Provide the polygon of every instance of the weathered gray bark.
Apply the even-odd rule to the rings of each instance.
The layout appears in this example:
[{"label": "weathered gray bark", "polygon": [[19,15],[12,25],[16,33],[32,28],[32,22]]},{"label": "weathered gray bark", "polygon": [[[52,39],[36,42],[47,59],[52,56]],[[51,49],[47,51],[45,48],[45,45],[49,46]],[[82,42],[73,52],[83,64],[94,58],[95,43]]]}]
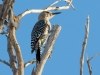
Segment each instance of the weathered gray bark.
[{"label": "weathered gray bark", "polygon": [[90,58],[88,60],[88,56],[87,59],[87,63],[90,75],[92,75],[92,68],[90,64],[90,61],[94,58],[100,55],[100,53],[99,53],[97,54],[96,54]]},{"label": "weathered gray bark", "polygon": [[1,8],[1,9],[0,13],[1,11],[0,16],[0,34],[2,31],[2,29],[5,19],[7,19],[8,14],[10,9],[14,8],[13,7],[14,1],[16,0],[3,0],[3,3],[0,8]]},{"label": "weathered gray bark", "polygon": [[15,27],[16,25],[13,19],[13,11],[11,9],[9,20],[9,26],[10,24],[9,29],[9,35],[10,41],[13,46],[15,50],[16,55],[18,63],[18,75],[24,75],[24,62],[22,56],[20,47],[17,41],[15,31],[16,33]]},{"label": "weathered gray bark", "polygon": [[45,64],[51,53],[55,42],[57,37],[58,37],[59,34],[61,29],[61,26],[57,25],[55,25],[52,27],[51,34],[48,39],[47,42],[47,43],[43,52],[41,56],[41,63],[36,65],[36,69],[34,70],[33,68],[32,75],[41,75]]},{"label": "weathered gray bark", "polygon": [[82,46],[82,50],[80,60],[80,75],[83,75],[83,71],[84,61],[84,55],[86,48],[88,38],[89,32],[90,20],[88,15],[87,20],[87,22],[85,26],[85,30],[86,32]]},{"label": "weathered gray bark", "polygon": [[8,53],[10,60],[9,58],[10,64],[10,66],[12,70],[13,74],[13,75],[17,75],[17,69],[16,62],[17,64],[16,59],[16,57],[14,53],[14,48],[11,42],[10,41],[9,34],[7,37],[7,42],[8,42],[7,46],[8,48],[7,49]]}]

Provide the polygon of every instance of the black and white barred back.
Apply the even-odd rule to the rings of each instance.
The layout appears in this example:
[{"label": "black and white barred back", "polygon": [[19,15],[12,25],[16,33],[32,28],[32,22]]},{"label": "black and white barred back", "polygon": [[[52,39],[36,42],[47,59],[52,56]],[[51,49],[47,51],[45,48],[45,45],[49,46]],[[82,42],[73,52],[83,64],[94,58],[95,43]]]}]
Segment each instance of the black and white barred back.
[{"label": "black and white barred back", "polygon": [[43,34],[47,25],[46,26],[46,21],[44,20],[39,20],[35,25],[33,28],[31,35],[31,42],[32,54],[36,48],[35,48],[37,43],[39,39]]}]

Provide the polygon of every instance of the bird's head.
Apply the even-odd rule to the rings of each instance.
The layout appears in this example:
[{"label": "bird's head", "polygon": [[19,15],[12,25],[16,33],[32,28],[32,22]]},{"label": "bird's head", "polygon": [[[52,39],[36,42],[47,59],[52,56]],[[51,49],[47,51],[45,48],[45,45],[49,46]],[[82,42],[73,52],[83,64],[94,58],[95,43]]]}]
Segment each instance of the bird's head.
[{"label": "bird's head", "polygon": [[53,13],[48,11],[45,11],[41,12],[38,18],[40,20],[44,20],[42,19],[49,20],[50,19],[56,15],[61,13],[62,12],[57,12]]}]

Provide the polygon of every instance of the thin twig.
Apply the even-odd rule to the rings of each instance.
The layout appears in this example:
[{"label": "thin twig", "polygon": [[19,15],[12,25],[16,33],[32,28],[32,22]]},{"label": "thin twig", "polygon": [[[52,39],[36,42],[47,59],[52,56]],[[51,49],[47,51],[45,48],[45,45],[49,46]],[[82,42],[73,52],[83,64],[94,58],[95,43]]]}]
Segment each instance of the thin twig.
[{"label": "thin twig", "polygon": [[75,10],[75,8],[72,3],[72,0],[64,0],[64,1],[69,3],[74,10]]},{"label": "thin twig", "polygon": [[0,59],[0,63],[1,62],[5,64],[10,67],[10,65],[7,61],[3,60]]},{"label": "thin twig", "polygon": [[[53,3],[45,9],[37,9],[27,10],[24,12],[18,15],[17,17],[20,19],[26,15],[32,13],[40,13],[44,11],[57,10],[64,10],[69,9],[72,3],[72,0],[70,2],[69,1],[67,6],[63,6],[57,7],[59,6],[55,7],[57,6],[51,6],[53,5],[59,2],[60,1],[57,1]],[[66,2],[66,1],[65,0],[65,2]]]},{"label": "thin twig", "polygon": [[88,15],[87,20],[87,24],[85,26],[85,30],[86,32],[84,40],[82,47],[82,51],[80,61],[80,75],[83,75],[83,71],[84,61],[84,54],[86,49],[87,41],[89,33],[89,22],[90,20]]},{"label": "thin twig", "polygon": [[87,56],[87,63],[90,75],[92,75],[92,68],[90,64],[90,62]]},{"label": "thin twig", "polygon": [[100,53],[96,54],[89,59],[88,58],[87,56],[87,63],[90,75],[92,75],[92,68],[90,64],[90,61],[94,58],[100,55]]},{"label": "thin twig", "polygon": [[[24,64],[24,68],[30,65],[31,64],[35,63],[36,61],[36,59],[33,59],[29,61]],[[50,56],[47,58],[51,58],[51,54]]]},{"label": "thin twig", "polygon": [[54,2],[44,9],[44,10],[54,5],[55,4],[56,4],[61,0],[58,0]]},{"label": "thin twig", "polygon": [[24,68],[30,65],[30,64],[34,64],[32,63],[36,62],[36,59],[32,59],[34,60],[31,60],[27,62],[24,64]]},{"label": "thin twig", "polygon": [[96,57],[100,55],[100,53],[99,53],[97,54],[96,54],[89,59],[89,61]]}]

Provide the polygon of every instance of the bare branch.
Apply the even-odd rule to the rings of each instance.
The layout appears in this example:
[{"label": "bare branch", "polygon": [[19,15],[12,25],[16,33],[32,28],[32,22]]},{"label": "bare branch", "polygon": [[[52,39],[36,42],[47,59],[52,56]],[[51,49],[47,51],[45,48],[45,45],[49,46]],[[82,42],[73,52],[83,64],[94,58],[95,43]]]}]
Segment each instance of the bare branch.
[{"label": "bare branch", "polygon": [[53,46],[57,37],[58,36],[61,29],[61,26],[57,25],[54,25],[52,28],[51,34],[48,39],[47,42],[46,46],[45,47],[44,51],[41,56],[41,60],[40,64],[37,64],[36,66],[35,73],[31,75],[41,75],[45,64],[50,55],[52,51]]},{"label": "bare branch", "polygon": [[7,19],[8,15],[10,9],[13,8],[14,0],[3,0],[3,5],[2,3],[0,14],[1,12],[0,17],[0,34],[2,31],[2,27],[4,23],[4,20]]},{"label": "bare branch", "polygon": [[90,75],[92,75],[92,67],[90,65],[90,61],[88,60],[88,56],[87,59],[87,63]]},{"label": "bare branch", "polygon": [[64,1],[69,3],[74,10],[75,10],[75,8],[72,3],[72,0],[64,0]]},{"label": "bare branch", "polygon": [[[51,5],[53,5],[59,2],[60,1],[57,1],[48,6],[46,9],[39,9],[27,10],[21,14],[18,15],[19,19],[20,19],[26,15],[32,13],[40,13],[44,11],[57,10],[64,10],[69,9],[72,3],[72,0],[70,2],[69,1],[67,6],[55,7]],[[66,1],[65,0],[65,2],[66,2]]]},{"label": "bare branch", "polygon": [[23,70],[24,72],[24,62],[22,57],[21,50],[16,38],[15,31],[15,23],[13,19],[13,11],[11,9],[11,13],[9,17],[10,17],[9,20],[9,22],[8,22],[10,26],[9,27],[9,37],[12,44],[15,50],[18,61],[18,75],[24,75],[23,72],[24,74]]},{"label": "bare branch", "polygon": [[[29,61],[24,64],[24,68],[30,65],[31,64],[35,63],[36,61],[36,59],[33,59]],[[47,57],[50,58],[51,58],[51,56]]]},{"label": "bare branch", "polygon": [[89,70],[90,75],[92,75],[92,67],[90,65],[90,61],[87,60],[87,62]]},{"label": "bare branch", "polygon": [[29,66],[29,65],[34,63],[35,61],[36,63],[36,59],[32,59],[34,60],[31,60],[25,63],[24,66],[25,67]]},{"label": "bare branch", "polygon": [[85,30],[86,32],[83,44],[82,47],[83,45],[82,50],[80,61],[80,75],[83,75],[83,71],[84,61],[84,55],[86,48],[87,42],[89,31],[89,22],[90,20],[88,15],[87,20],[87,24],[85,26]]},{"label": "bare branch", "polygon": [[7,61],[3,60],[0,59],[0,63],[1,62],[5,64],[10,67],[10,65]]},{"label": "bare branch", "polygon": [[12,70],[13,74],[13,75],[17,75],[17,69],[16,62],[17,64],[16,59],[16,57],[14,53],[14,48],[10,41],[9,34],[7,37],[8,46],[7,44],[8,49],[7,47],[7,49],[10,60],[10,65],[12,66],[10,66]]},{"label": "bare branch", "polygon": [[87,56],[87,62],[90,75],[92,75],[92,67],[90,65],[90,60],[91,60],[96,57],[100,55],[100,53],[96,54],[89,59],[88,58]]},{"label": "bare branch", "polygon": [[100,55],[100,53],[96,54],[89,59],[88,58],[89,61],[96,57]]},{"label": "bare branch", "polygon": [[56,4],[61,0],[58,0],[54,2],[44,9],[44,10],[54,5],[55,4]]}]

